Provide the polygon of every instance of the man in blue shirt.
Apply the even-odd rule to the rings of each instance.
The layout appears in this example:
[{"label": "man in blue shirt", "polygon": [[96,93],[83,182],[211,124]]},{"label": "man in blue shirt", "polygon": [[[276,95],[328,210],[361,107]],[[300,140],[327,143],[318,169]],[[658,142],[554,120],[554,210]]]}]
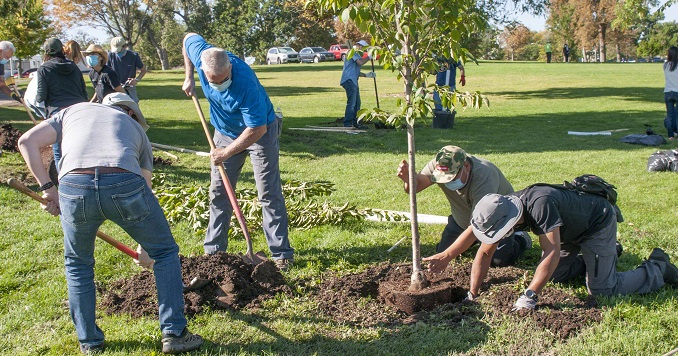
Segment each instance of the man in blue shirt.
[{"label": "man in blue shirt", "polygon": [[269,97],[253,71],[246,63],[228,51],[208,44],[203,37],[195,33],[189,33],[184,38],[183,51],[186,73],[185,81],[182,88],[187,95],[191,96],[195,94],[194,68],[197,72],[203,92],[210,105],[210,122],[215,128],[214,141],[216,148],[211,153],[210,219],[204,243],[204,251],[209,254],[227,250],[229,224],[233,210],[224,188],[217,165],[224,164],[231,185],[235,187],[246,157],[250,156],[259,200],[263,211],[263,229],[273,258],[280,270],[286,270],[293,262],[294,249],[290,245],[288,237],[288,218],[283,195],[279,167],[279,138],[281,131],[282,118],[277,117]]},{"label": "man in blue shirt", "polygon": [[[136,90],[137,83],[141,81],[147,71],[138,53],[132,51],[127,48],[127,43],[123,37],[115,37],[110,41],[111,51],[109,52],[107,65],[115,71],[126,92],[135,102],[139,102]],[[139,72],[137,76],[137,71]]]},{"label": "man in blue shirt", "polygon": [[370,72],[366,75],[361,73],[360,69],[367,61],[371,59],[369,56],[362,57],[362,47],[368,45],[366,41],[360,39],[354,47],[355,51],[353,57],[344,61],[343,69],[340,84],[346,90],[347,100],[344,121],[344,127],[355,128],[359,128],[357,121],[357,113],[360,109],[361,104],[358,83],[358,76],[364,76],[374,78],[374,72]]},{"label": "man in blue shirt", "polygon": [[[459,83],[464,87],[466,82],[465,77],[465,69],[462,63],[452,58],[438,57],[437,59],[440,65],[438,72],[436,75],[436,79],[435,83],[440,86],[449,86],[451,92],[456,89],[456,68],[459,68],[460,72],[460,79]],[[434,90],[434,106],[436,111],[450,111],[450,107],[443,108],[441,102],[440,96],[438,92]]]}]

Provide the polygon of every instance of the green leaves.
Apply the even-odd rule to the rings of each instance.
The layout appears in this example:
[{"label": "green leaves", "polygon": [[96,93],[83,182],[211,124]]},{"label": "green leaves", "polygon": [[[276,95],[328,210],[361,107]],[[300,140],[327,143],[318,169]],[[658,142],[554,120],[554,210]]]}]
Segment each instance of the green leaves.
[{"label": "green leaves", "polygon": [[[326,201],[319,201],[317,197],[327,197],[335,191],[333,183],[325,182],[305,182],[294,180],[289,180],[282,186],[288,212],[289,227],[301,229],[309,229],[316,226],[328,224],[339,225],[349,221],[353,222],[363,220],[368,215],[374,215],[388,221],[402,221],[403,217],[377,209],[359,209],[349,203],[345,203],[341,206],[335,206]],[[203,234],[207,227],[209,219],[209,189],[201,186],[166,186],[165,174],[157,174],[152,178],[156,196],[170,224],[174,225],[185,220],[197,234]],[[256,191],[249,189],[241,189],[236,193],[239,204],[247,223],[248,229],[257,230],[261,228],[262,220],[262,209],[257,197]],[[242,231],[235,217],[232,216],[230,236],[242,235]]]}]

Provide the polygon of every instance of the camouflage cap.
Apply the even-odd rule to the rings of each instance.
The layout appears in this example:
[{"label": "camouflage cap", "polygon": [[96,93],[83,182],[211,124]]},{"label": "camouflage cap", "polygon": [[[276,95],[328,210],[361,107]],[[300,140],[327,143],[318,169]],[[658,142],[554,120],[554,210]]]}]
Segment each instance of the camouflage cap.
[{"label": "camouflage cap", "polygon": [[438,183],[442,184],[447,183],[453,180],[463,166],[467,158],[467,155],[465,151],[459,147],[451,145],[443,147],[435,156],[436,166],[431,179],[434,183]]}]

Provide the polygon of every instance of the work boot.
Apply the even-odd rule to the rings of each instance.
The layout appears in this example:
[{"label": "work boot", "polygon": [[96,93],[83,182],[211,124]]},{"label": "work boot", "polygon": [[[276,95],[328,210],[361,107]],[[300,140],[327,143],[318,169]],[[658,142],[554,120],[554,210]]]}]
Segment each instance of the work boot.
[{"label": "work boot", "polygon": [[618,258],[622,255],[623,251],[623,247],[619,241],[616,241],[615,245],[616,249],[616,251]]},{"label": "work boot", "polygon": [[275,262],[276,267],[282,272],[286,272],[287,271],[292,267],[294,263],[294,259],[292,258],[287,259],[283,258],[281,259],[276,259]]},{"label": "work boot", "polygon": [[104,349],[104,346],[103,341],[102,343],[93,345],[81,344],[79,346],[81,352],[86,355],[90,355],[102,353]]},{"label": "work boot", "polygon": [[162,350],[163,353],[171,354],[175,354],[188,351],[194,350],[200,347],[204,342],[201,336],[197,334],[193,334],[187,330],[189,329],[186,327],[180,336],[176,336],[172,334],[164,334],[162,340],[163,345]]},{"label": "work boot", "polygon": [[674,265],[670,263],[670,258],[663,250],[659,248],[655,248],[649,256],[649,260],[657,263],[660,267],[660,269],[663,275],[664,282],[674,287],[678,287],[678,268]]}]

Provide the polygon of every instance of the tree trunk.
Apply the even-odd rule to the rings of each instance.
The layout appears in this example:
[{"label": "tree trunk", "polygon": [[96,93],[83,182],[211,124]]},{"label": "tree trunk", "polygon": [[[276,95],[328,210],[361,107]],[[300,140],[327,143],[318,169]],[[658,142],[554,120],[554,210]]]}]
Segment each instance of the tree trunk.
[{"label": "tree trunk", "polygon": [[584,46],[582,46],[582,60],[583,62],[587,62],[586,50]]},{"label": "tree trunk", "polygon": [[600,56],[599,54],[600,62],[602,63],[606,62],[606,48],[605,44],[606,34],[606,24],[602,23],[600,24],[599,25],[599,50]]},{"label": "tree trunk", "polygon": [[408,153],[409,165],[409,192],[411,216],[411,223],[413,262],[413,268],[411,278],[411,284],[409,288],[410,291],[420,290],[428,286],[428,282],[423,272],[421,265],[420,242],[420,237],[418,228],[417,209],[416,194],[417,190],[416,183],[415,154],[414,127],[408,122],[407,127]]},{"label": "tree trunk", "polygon": [[155,31],[149,26],[146,30],[146,35],[148,39],[151,44],[155,49],[157,54],[160,61],[162,70],[169,70],[169,62],[167,53],[165,48],[163,48],[161,44],[156,40]]},{"label": "tree trunk", "polygon": [[616,44],[615,45],[616,57],[616,61],[619,62],[621,62],[621,58],[620,47],[618,43]]}]

